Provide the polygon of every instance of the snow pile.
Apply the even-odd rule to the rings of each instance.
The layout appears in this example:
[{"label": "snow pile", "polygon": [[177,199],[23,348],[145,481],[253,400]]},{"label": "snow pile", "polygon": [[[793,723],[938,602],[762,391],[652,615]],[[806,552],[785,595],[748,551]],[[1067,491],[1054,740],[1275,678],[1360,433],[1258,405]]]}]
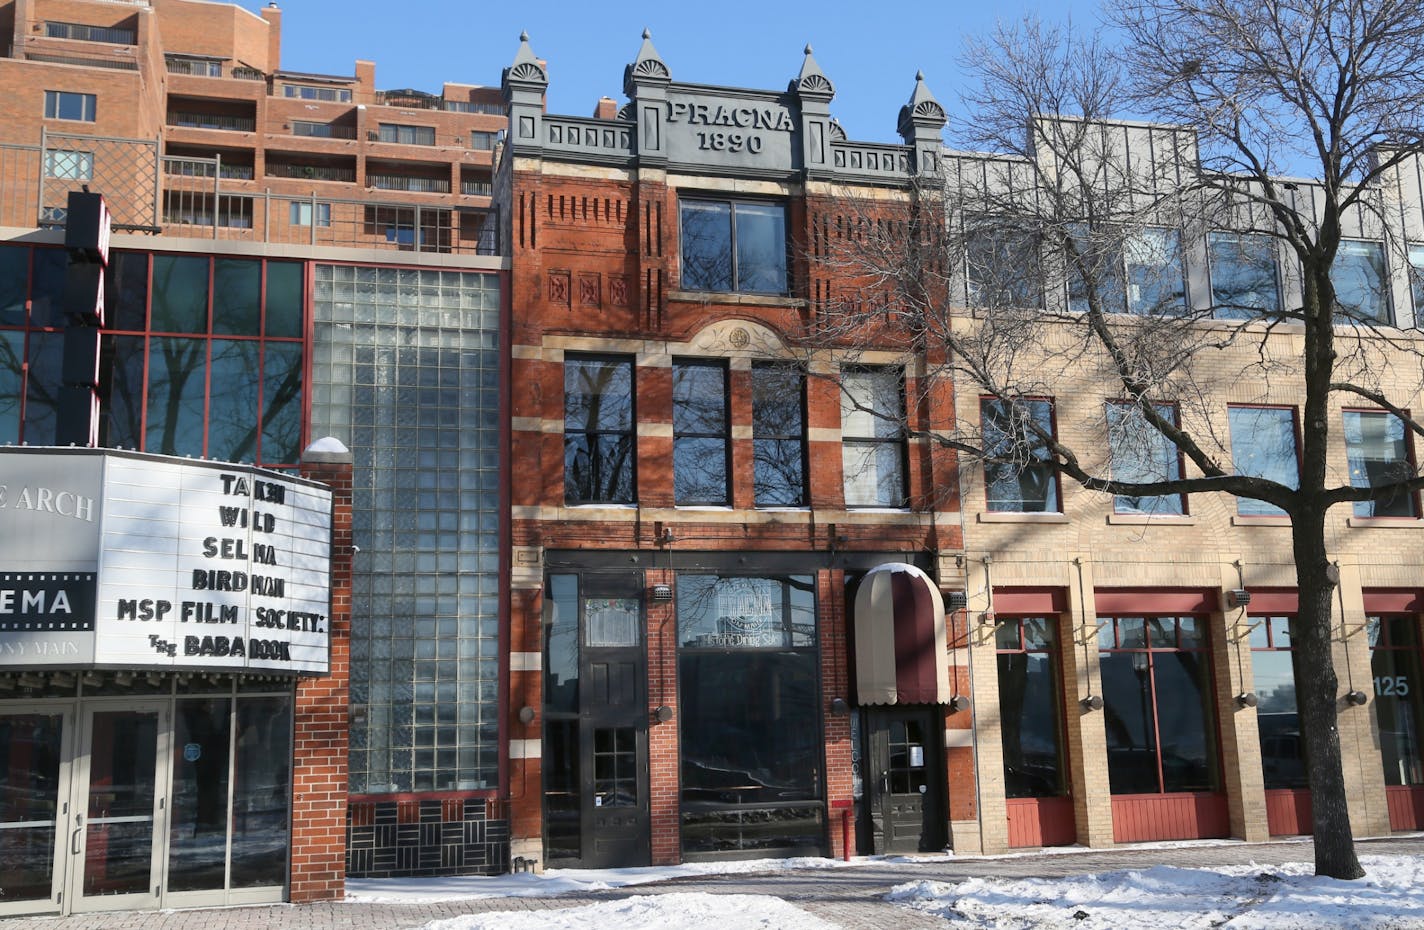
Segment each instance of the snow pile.
[{"label": "snow pile", "polygon": [[670,893],[661,895],[647,895],[571,908],[496,912],[446,919],[427,924],[424,930],[595,930],[599,928],[617,927],[621,930],[806,930],[840,930],[836,926],[821,920],[777,898],[759,895],[717,895],[702,893]]},{"label": "snow pile", "polygon": [[796,869],[833,868],[848,865],[842,861],[816,857],[785,858],[684,864],[675,866],[613,869],[550,869],[541,874],[521,873],[493,876],[469,876],[393,879],[347,879],[345,901],[352,903],[432,903],[452,900],[497,897],[528,897],[603,890],[679,878],[721,874],[764,873]]},{"label": "snow pile", "polygon": [[978,878],[952,884],[924,881],[899,885],[886,896],[890,901],[947,919],[946,930],[1043,930],[1063,928],[1078,930],[1209,930],[1401,930],[1424,927],[1424,859],[1397,856],[1361,857],[1368,876],[1354,883],[1313,877],[1308,863],[1263,867],[1254,864],[1207,869],[1159,867],[1056,879],[997,880]]}]

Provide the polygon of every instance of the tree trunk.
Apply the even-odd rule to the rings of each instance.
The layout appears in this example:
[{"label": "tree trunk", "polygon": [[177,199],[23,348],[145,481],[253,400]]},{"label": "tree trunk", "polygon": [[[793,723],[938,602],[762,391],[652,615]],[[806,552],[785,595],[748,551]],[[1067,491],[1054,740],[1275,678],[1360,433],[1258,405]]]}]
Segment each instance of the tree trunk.
[{"label": "tree trunk", "polygon": [[1332,604],[1339,570],[1329,563],[1324,540],[1325,507],[1309,503],[1293,516],[1292,538],[1297,575],[1299,610],[1292,645],[1297,654],[1296,689],[1301,734],[1304,740],[1312,800],[1316,875],[1353,880],[1364,875],[1355,853],[1349,817],[1338,727],[1338,683],[1332,656]]}]

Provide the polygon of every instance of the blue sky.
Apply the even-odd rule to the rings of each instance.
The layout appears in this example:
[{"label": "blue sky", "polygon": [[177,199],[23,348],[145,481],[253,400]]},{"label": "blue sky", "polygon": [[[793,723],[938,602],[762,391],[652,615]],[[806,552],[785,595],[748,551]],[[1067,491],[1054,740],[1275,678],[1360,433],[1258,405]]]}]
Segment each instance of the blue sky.
[{"label": "blue sky", "polygon": [[[637,52],[645,25],[676,81],[781,89],[799,71],[807,42],[838,93],[831,107],[853,140],[894,142],[897,112],[912,92],[916,70],[923,70],[930,87],[948,110],[956,110],[963,77],[956,62],[964,35],[988,32],[997,18],[1016,20],[1031,12],[1053,21],[1071,14],[1078,25],[1089,26],[1097,15],[1091,0],[968,2],[881,5],[875,2],[775,3],[727,0],[710,3],[649,2],[573,3],[470,2],[463,0],[408,0],[400,4],[370,0],[279,0],[283,11],[283,68],[349,76],[358,57],[377,61],[377,89],[414,88],[437,93],[444,81],[497,85],[501,70],[514,57],[521,29],[528,31],[534,52],[550,63],[550,112],[590,116],[598,97],[607,95],[622,103],[622,70]],[[242,5],[256,11],[265,0],[243,0]]]}]

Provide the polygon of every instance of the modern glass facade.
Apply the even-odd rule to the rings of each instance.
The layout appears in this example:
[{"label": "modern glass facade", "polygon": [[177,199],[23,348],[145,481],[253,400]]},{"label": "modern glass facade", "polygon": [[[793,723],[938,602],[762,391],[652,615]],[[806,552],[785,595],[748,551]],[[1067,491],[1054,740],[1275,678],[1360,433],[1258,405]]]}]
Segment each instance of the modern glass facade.
[{"label": "modern glass facade", "polygon": [[314,266],[312,400],[312,436],[335,436],[355,455],[353,534],[359,549],[354,568],[351,691],[350,787],[353,794],[495,788],[498,756],[499,284],[496,274],[323,264]]}]

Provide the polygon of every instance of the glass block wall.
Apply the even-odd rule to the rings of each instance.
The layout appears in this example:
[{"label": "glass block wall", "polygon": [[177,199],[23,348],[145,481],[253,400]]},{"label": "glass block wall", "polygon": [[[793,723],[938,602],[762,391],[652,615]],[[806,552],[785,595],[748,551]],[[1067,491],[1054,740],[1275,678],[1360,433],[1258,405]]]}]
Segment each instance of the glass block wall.
[{"label": "glass block wall", "polygon": [[356,460],[353,493],[355,560],[352,627],[350,791],[360,793],[493,788],[497,779],[498,569],[498,277],[485,273],[337,265],[315,265],[311,437],[334,436],[349,446]]}]

